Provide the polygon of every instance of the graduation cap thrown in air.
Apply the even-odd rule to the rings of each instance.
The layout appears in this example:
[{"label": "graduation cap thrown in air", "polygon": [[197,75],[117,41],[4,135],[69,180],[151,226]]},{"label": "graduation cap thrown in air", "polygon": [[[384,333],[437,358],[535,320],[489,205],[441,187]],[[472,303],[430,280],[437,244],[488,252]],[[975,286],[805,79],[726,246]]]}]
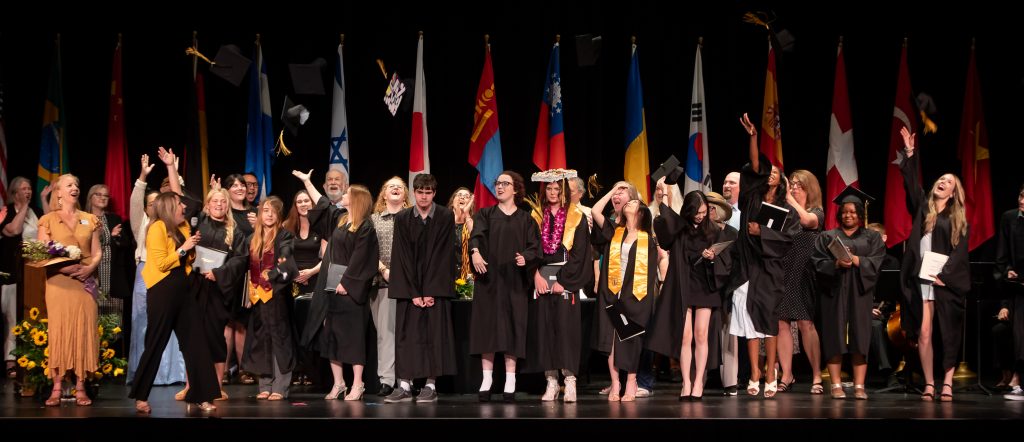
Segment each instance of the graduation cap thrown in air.
[{"label": "graduation cap thrown in air", "polygon": [[228,45],[222,45],[214,58],[214,62],[210,68],[211,72],[238,87],[244,79],[247,71],[252,62],[251,60],[242,55],[238,47],[229,43]]},{"label": "graduation cap thrown in air", "polygon": [[293,103],[291,99],[287,96],[285,96],[284,104],[281,116],[281,120],[292,136],[296,136],[300,125],[303,125],[308,119],[310,114],[307,108],[300,104]]},{"label": "graduation cap thrown in air", "polygon": [[668,159],[661,164],[655,171],[651,173],[651,178],[654,182],[658,182],[663,177],[665,177],[665,183],[669,185],[676,184],[685,172],[683,168],[679,166],[680,164],[679,160],[672,154]]},{"label": "graduation cap thrown in air", "polygon": [[325,59],[318,58],[309,64],[289,64],[289,69],[295,94],[302,95],[312,95],[321,96],[325,95],[324,74],[327,63]]}]

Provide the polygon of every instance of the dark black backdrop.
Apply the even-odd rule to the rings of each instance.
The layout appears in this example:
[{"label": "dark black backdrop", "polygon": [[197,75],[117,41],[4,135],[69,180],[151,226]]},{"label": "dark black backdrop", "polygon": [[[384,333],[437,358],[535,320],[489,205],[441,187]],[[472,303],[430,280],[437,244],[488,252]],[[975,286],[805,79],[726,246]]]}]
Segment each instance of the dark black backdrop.
[{"label": "dark black backdrop", "polygon": [[[1016,12],[968,5],[945,9],[908,5],[838,6],[833,8],[722,1],[720,5],[628,2],[566,3],[551,1],[472,6],[387,4],[383,2],[307,5],[302,12],[285,5],[232,17],[214,7],[118,12],[52,7],[59,14],[6,14],[0,20],[0,63],[6,95],[4,108],[10,157],[9,175],[35,176],[42,109],[54,36],[62,33],[64,96],[72,171],[88,186],[102,180],[111,59],[118,31],[124,34],[124,94],[132,173],[138,172],[138,156],[161,145],[180,148],[185,141],[190,59],[183,54],[197,29],[201,51],[212,57],[220,43],[235,43],[249,56],[257,32],[262,34],[274,113],[279,113],[284,95],[292,92],[287,63],[307,63],[320,56],[332,63],[340,32],[346,34],[345,57],[353,182],[366,184],[374,193],[388,176],[406,176],[410,125],[409,111],[392,118],[381,101],[386,84],[374,60],[380,58],[404,77],[413,77],[417,31],[424,30],[430,157],[444,200],[457,185],[471,186],[476,171],[466,161],[474,98],[482,65],[484,32],[491,36],[505,168],[533,173],[530,159],[548,54],[555,34],[562,33],[562,78],[568,164],[586,174],[597,173],[606,186],[623,175],[625,83],[631,34],[638,38],[652,169],[671,152],[684,159],[696,40],[702,35],[712,176],[717,190],[725,173],[743,165],[746,141],[736,119],[745,111],[757,122],[762,106],[766,59],[766,30],[740,21],[744,11],[774,9],[777,29],[787,28],[796,38],[794,49],[779,55],[779,87],[787,169],[805,168],[824,178],[837,38],[843,34],[858,163],[863,190],[884,199],[884,173],[901,41],[908,35],[910,72],[914,90],[930,93],[937,103],[939,132],[921,140],[926,181],[958,168],[956,148],[970,40],[975,37],[990,141],[997,211],[1012,207],[1021,178],[1017,172],[1020,155],[1015,136],[1021,117],[1022,82],[1014,26],[999,23]],[[207,89],[211,171],[222,176],[243,169],[248,80],[238,89],[208,74]],[[292,169],[316,169],[315,180],[321,181],[328,154],[331,98],[298,96],[313,114],[297,138],[287,138],[295,155],[276,161],[273,192],[290,200],[299,183],[288,175]],[[596,67],[577,67],[574,34],[601,34],[604,46]],[[875,204],[870,217],[880,222],[882,204]]]}]

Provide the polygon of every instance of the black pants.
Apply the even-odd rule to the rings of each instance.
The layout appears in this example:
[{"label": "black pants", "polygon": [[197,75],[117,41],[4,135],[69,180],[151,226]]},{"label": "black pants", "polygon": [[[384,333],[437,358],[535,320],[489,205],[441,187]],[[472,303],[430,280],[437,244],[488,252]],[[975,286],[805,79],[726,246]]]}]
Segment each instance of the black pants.
[{"label": "black pants", "polygon": [[159,369],[162,354],[167,344],[172,331],[176,334],[182,352],[190,387],[185,400],[192,403],[208,402],[220,397],[220,387],[201,322],[202,315],[196,300],[189,289],[189,281],[183,267],[179,267],[147,290],[147,310],[148,326],[145,338],[145,349],[141,357],[134,382],[129,397],[144,401],[148,399],[153,383]]}]

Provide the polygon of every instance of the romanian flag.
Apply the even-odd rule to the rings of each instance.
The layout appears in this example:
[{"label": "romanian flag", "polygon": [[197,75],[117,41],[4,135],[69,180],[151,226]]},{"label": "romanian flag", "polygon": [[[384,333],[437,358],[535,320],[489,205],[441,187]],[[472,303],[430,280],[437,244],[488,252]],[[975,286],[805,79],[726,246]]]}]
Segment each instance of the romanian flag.
[{"label": "romanian flag", "polygon": [[760,152],[764,154],[772,164],[780,169],[783,169],[783,160],[779,105],[779,98],[777,89],[776,68],[776,62],[774,50],[769,41],[768,64],[765,83],[764,102],[762,116],[762,128],[760,138]]},{"label": "romanian flag", "polygon": [[982,99],[976,66],[974,46],[972,44],[966,84],[958,152],[962,167],[962,176],[966,201],[966,214],[970,232],[968,249],[973,250],[992,237],[995,231],[990,169],[989,146],[983,112]]},{"label": "romanian flag", "polygon": [[62,83],[60,57],[60,43],[58,35],[52,60],[47,96],[44,106],[44,111],[41,135],[40,157],[38,169],[38,177],[35,195],[39,195],[43,188],[55,181],[57,177],[69,171],[68,154],[65,136],[65,119],[62,95]]},{"label": "romanian flag", "polygon": [[648,146],[644,113],[643,98],[637,50],[637,45],[633,43],[631,53],[631,60],[627,83],[625,139],[626,147],[624,174],[625,180],[635,185],[643,201],[649,201],[650,194],[649,189],[650,177],[648,151]]},{"label": "romanian flag", "polygon": [[498,108],[496,99],[494,78],[489,43],[486,47],[484,65],[479,84],[474,107],[474,123],[471,137],[468,161],[479,171],[474,188],[474,205],[477,210],[496,204],[494,184],[503,170],[503,166],[498,118]]},{"label": "romanian flag", "polygon": [[533,162],[541,171],[556,168],[566,168],[566,159],[564,137],[563,110],[561,96],[559,53],[559,43],[557,41],[551,51],[545,83],[544,93],[542,97],[533,156]]}]

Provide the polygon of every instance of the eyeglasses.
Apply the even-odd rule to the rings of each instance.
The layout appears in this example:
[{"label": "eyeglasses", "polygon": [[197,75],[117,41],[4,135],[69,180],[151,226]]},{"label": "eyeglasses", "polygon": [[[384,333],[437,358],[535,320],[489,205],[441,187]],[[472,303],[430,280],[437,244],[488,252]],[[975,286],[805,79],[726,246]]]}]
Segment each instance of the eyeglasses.
[{"label": "eyeglasses", "polygon": [[247,188],[254,188],[258,187],[258,182],[246,182],[245,184]]},{"label": "eyeglasses", "polygon": [[512,186],[513,184],[512,182],[508,181],[495,181],[494,185],[496,186],[494,187],[503,187]]}]

